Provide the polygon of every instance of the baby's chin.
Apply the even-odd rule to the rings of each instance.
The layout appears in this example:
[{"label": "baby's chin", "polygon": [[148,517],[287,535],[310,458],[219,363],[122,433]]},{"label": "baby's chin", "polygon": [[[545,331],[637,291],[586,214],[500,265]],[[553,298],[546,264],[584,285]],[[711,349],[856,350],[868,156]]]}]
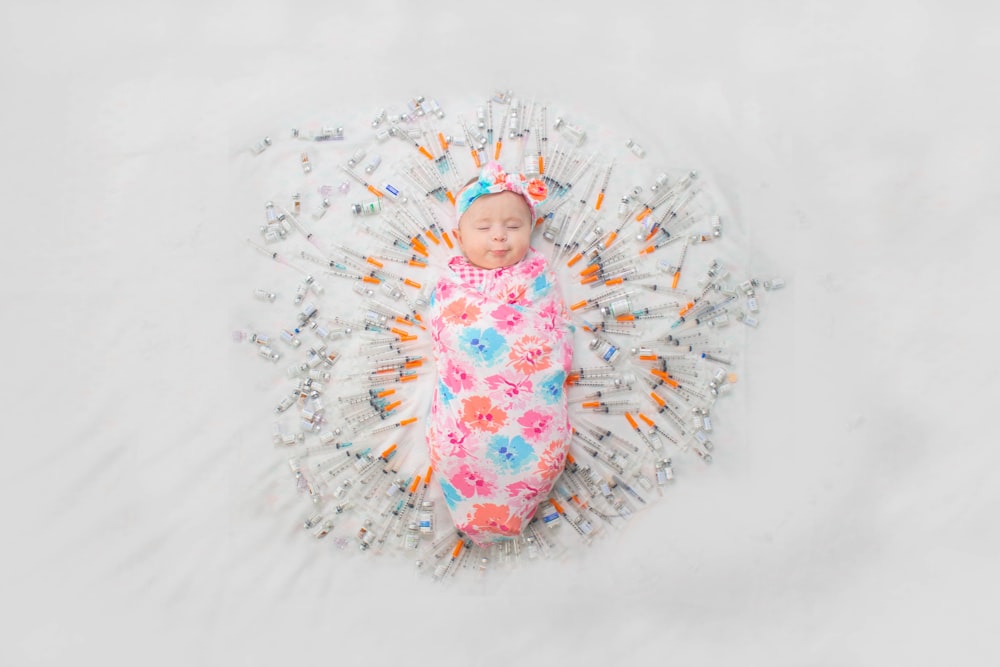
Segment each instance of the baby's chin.
[{"label": "baby's chin", "polygon": [[509,267],[521,261],[525,255],[519,255],[513,251],[509,251],[497,252],[491,251],[479,257],[475,260],[469,258],[470,263],[479,268],[490,270]]}]

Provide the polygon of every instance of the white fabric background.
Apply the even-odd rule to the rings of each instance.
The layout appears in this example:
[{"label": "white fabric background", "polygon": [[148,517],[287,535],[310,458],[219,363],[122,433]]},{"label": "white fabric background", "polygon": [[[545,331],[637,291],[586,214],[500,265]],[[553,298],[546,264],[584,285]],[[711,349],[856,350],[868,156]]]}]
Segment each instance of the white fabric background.
[{"label": "white fabric background", "polygon": [[[382,665],[437,661],[464,665],[609,664],[884,665],[995,664],[1000,655],[988,633],[998,597],[997,451],[989,434],[997,388],[992,260],[997,236],[997,11],[975,2],[550,2],[531,5],[431,2],[8,3],[0,11],[0,63],[5,254],[2,271],[4,455],[0,473],[3,521],[0,665],[266,665],[298,662]],[[729,410],[730,454],[704,476],[578,563],[544,568],[472,589],[434,587],[405,568],[346,558],[307,540],[289,523],[284,482],[260,438],[270,400],[253,387],[253,371],[229,340],[232,309],[260,262],[245,248],[244,152],[264,128],[329,109],[360,113],[416,95],[481,96],[498,87],[543,92],[566,106],[634,129],[651,151],[687,155],[711,175],[733,205],[753,260],[790,282],[750,342],[745,379]]]}]

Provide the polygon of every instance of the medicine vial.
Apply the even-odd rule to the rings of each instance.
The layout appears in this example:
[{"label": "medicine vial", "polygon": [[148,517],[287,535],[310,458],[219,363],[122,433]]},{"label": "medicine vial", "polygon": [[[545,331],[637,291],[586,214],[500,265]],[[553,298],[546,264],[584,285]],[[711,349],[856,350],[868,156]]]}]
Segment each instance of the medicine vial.
[{"label": "medicine vial", "polygon": [[287,344],[293,347],[298,347],[301,345],[301,341],[297,337],[294,332],[286,330],[282,330],[280,334],[281,340]]},{"label": "medicine vial", "polygon": [[375,215],[381,212],[382,206],[380,198],[378,198],[371,200],[352,204],[351,209],[353,214],[357,216],[364,216]]},{"label": "medicine vial", "polygon": [[538,157],[533,155],[531,156],[525,156],[523,162],[523,172],[525,176],[536,176],[540,175],[539,172]]},{"label": "medicine vial", "polygon": [[630,314],[632,311],[632,304],[627,296],[612,302],[606,306],[602,307],[601,310],[602,314],[611,316],[616,318],[621,316]]},{"label": "medicine vial", "polygon": [[661,486],[665,485],[674,478],[674,474],[671,459],[664,459],[656,463],[656,473],[657,483]]},{"label": "medicine vial", "polygon": [[554,124],[554,128],[577,147],[583,144],[586,138],[586,133],[580,126],[576,125],[567,124],[563,118],[557,117]]},{"label": "medicine vial", "polygon": [[641,158],[645,157],[645,150],[641,146],[637,144],[631,139],[627,139],[625,143],[626,147],[630,149],[637,157]]},{"label": "medicine vial", "polygon": [[278,217],[274,207],[274,203],[271,201],[266,201],[265,204],[265,217],[267,225],[278,223]]},{"label": "medicine vial", "polygon": [[267,148],[271,146],[272,142],[270,138],[265,136],[252,147],[252,151],[255,155],[259,155],[264,152]]},{"label": "medicine vial", "polygon": [[445,113],[436,99],[431,99],[426,106],[430,112],[434,114],[437,118],[442,119],[445,117]]},{"label": "medicine vial", "polygon": [[418,515],[418,525],[420,533],[426,535],[433,534],[434,528],[434,502],[426,500],[422,501]]},{"label": "medicine vial", "polygon": [[295,403],[295,399],[291,396],[286,396],[281,400],[275,408],[275,413],[280,413],[285,412],[289,408]]},{"label": "medicine vial", "polygon": [[352,155],[348,160],[347,163],[349,167],[356,167],[364,158],[367,152],[362,148],[358,148]]},{"label": "medicine vial", "polygon": [[274,302],[278,296],[274,293],[264,289],[256,289],[254,292],[254,296],[258,299],[263,301]]},{"label": "medicine vial", "polygon": [[324,127],[312,138],[316,141],[323,141],[340,140],[344,139],[344,127]]},{"label": "medicine vial", "polygon": [[305,174],[309,174],[312,170],[312,165],[308,153],[302,152],[300,156],[300,160],[303,171]]},{"label": "medicine vial", "polygon": [[418,548],[420,541],[420,533],[418,523],[414,522],[410,522],[407,527],[406,533],[404,539],[404,548],[408,550],[415,550]]},{"label": "medicine vial", "polygon": [[539,505],[539,515],[545,525],[549,527],[554,527],[560,523],[560,516],[550,501],[546,500]]},{"label": "medicine vial", "polygon": [[329,520],[325,520],[313,533],[314,537],[320,539],[328,535],[332,531],[333,527],[333,522]]},{"label": "medicine vial", "polygon": [[628,215],[629,211],[629,206],[631,202],[631,198],[627,196],[620,197],[617,213],[619,218],[624,219]]},{"label": "medicine vial", "polygon": [[371,520],[366,520],[364,525],[359,529],[358,534],[359,546],[362,551],[367,550],[371,545],[375,538],[375,534],[369,529],[372,523]]},{"label": "medicine vial", "polygon": [[323,198],[320,203],[318,207],[313,211],[312,215],[313,219],[318,220],[322,218],[326,213],[330,206],[330,202],[328,198]]},{"label": "medicine vial", "polygon": [[366,174],[372,174],[380,165],[382,161],[381,157],[375,154],[369,161],[364,170]]},{"label": "medicine vial", "polygon": [[280,354],[276,352],[271,348],[267,345],[261,345],[258,349],[258,353],[261,357],[271,361],[276,361],[280,358]]},{"label": "medicine vial", "polygon": [[387,296],[394,300],[400,300],[403,296],[402,291],[397,287],[391,283],[385,281],[380,284],[381,291]]},{"label": "medicine vial", "polygon": [[607,363],[612,364],[617,360],[620,354],[620,349],[609,342],[595,337],[589,344],[590,349],[599,357]]}]

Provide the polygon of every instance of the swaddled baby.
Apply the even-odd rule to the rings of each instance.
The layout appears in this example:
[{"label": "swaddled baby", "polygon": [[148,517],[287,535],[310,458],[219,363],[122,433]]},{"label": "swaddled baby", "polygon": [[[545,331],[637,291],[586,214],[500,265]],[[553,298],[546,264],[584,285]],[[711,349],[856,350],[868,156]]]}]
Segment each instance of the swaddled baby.
[{"label": "swaddled baby", "polygon": [[453,257],[436,285],[431,302],[429,321],[439,382],[432,401],[428,441],[430,457],[456,527],[480,545],[516,536],[525,527],[563,469],[571,435],[564,384],[572,363],[572,338],[568,313],[545,257],[530,246],[535,204],[546,198],[545,184],[505,171],[494,161],[460,192],[456,202],[458,220],[455,236],[464,255]]}]

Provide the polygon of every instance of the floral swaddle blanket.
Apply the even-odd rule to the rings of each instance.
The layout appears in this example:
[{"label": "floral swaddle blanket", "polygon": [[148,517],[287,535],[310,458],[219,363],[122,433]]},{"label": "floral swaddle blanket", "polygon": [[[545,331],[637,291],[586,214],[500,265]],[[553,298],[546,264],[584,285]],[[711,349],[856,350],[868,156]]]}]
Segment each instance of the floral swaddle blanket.
[{"label": "floral swaddle blanket", "polygon": [[431,405],[428,443],[430,459],[456,527],[481,546],[517,534],[527,524],[563,469],[571,435],[565,383],[572,361],[572,337],[568,313],[545,257],[532,249],[519,264],[493,270],[477,268],[460,255],[451,259],[432,296],[429,321],[439,379]]}]

